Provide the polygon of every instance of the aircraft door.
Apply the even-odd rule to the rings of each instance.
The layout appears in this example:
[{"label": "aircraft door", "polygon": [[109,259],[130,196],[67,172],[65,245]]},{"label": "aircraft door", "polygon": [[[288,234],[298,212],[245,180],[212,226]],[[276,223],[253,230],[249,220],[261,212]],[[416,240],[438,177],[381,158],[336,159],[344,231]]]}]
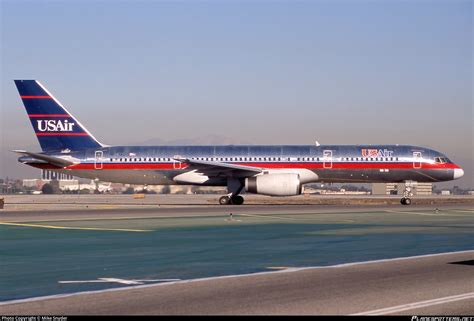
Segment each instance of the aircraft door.
[{"label": "aircraft door", "polygon": [[173,160],[173,168],[176,169],[182,169],[182,165],[183,163],[175,159],[183,158],[179,155],[175,155],[172,160]]},{"label": "aircraft door", "polygon": [[103,167],[103,151],[95,151],[94,168],[97,169],[102,169]]},{"label": "aircraft door", "polygon": [[323,168],[329,169],[332,168],[333,152],[332,150],[324,150],[323,153]]},{"label": "aircraft door", "polygon": [[422,161],[421,163],[422,157],[422,153],[420,152],[413,152],[413,168],[418,169],[422,167]]}]

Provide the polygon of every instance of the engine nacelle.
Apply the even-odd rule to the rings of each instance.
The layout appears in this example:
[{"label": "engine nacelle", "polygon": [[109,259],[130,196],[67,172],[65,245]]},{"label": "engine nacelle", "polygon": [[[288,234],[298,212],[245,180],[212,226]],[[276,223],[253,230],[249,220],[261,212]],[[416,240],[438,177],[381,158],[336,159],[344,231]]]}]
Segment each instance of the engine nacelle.
[{"label": "engine nacelle", "polygon": [[266,174],[248,178],[245,179],[245,188],[246,192],[265,195],[274,196],[290,196],[297,195],[301,194],[302,190],[302,185],[299,178],[299,175],[294,173],[284,173],[278,174]]}]

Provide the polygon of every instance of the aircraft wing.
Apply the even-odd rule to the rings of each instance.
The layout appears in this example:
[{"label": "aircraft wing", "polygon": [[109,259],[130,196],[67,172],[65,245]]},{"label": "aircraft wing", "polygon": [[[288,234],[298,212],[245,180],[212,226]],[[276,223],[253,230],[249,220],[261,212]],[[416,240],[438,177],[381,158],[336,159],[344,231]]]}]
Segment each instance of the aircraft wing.
[{"label": "aircraft wing", "polygon": [[199,172],[204,174],[208,176],[228,176],[228,175],[244,177],[247,176],[252,176],[261,172],[265,169],[263,168],[241,165],[231,164],[215,161],[208,161],[196,160],[185,158],[175,158],[175,160],[179,161],[188,165],[190,168],[195,169]]},{"label": "aircraft wing", "polygon": [[43,154],[30,152],[21,150],[14,150],[13,152],[23,155],[28,156],[36,160],[39,160],[55,166],[63,168],[71,165],[75,164],[74,162],[61,158],[47,155]]}]

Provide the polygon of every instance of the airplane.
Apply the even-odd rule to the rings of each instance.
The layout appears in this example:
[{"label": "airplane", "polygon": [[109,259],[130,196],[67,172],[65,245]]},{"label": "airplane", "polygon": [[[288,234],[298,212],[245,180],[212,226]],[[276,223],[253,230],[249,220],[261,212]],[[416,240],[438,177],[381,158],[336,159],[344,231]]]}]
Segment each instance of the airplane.
[{"label": "airplane", "polygon": [[375,183],[379,182],[406,183],[400,204],[411,205],[412,187],[414,182],[438,182],[458,179],[464,175],[463,169],[441,153],[429,148],[406,145],[305,145],[238,145],[216,146],[110,146],[99,142],[38,80],[14,80],[42,150],[38,152],[19,150],[13,151],[20,154],[18,161],[29,166],[101,181],[145,185],[175,185],[226,186],[228,194],[219,198],[220,205],[241,205],[245,201],[239,193],[244,192],[274,196],[290,196],[302,194],[304,184],[313,183]]}]

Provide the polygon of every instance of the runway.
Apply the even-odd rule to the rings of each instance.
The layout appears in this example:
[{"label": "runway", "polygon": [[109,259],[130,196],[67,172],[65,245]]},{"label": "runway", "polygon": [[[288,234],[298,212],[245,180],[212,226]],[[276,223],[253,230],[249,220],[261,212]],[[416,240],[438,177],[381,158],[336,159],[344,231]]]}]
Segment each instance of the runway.
[{"label": "runway", "polygon": [[[32,314],[309,314],[394,313],[413,313],[437,313],[472,314],[474,243],[474,208],[471,204],[420,205],[408,206],[394,205],[268,205],[224,206],[200,204],[194,205],[130,205],[67,209],[45,203],[36,205],[38,209],[0,211],[0,240],[2,255],[0,274],[0,314],[18,313]],[[39,296],[65,296],[37,301]],[[382,260],[413,256],[417,258],[388,261]]]},{"label": "runway", "polygon": [[[165,208],[187,208],[192,207],[196,208],[215,207],[218,203],[219,194],[212,194],[208,195],[202,194],[191,195],[175,194],[168,195],[156,194],[149,194],[142,198],[135,199],[133,195],[119,194],[65,194],[61,195],[12,195],[0,196],[5,198],[5,210],[0,210],[0,214],[6,212],[36,212],[40,210],[55,211],[88,211],[93,209],[100,210],[152,209]],[[374,207],[400,206],[400,196],[394,195],[303,195],[288,197],[274,197],[250,194],[245,196],[245,202],[244,207],[257,207],[278,208],[282,206],[294,209],[311,206],[316,209],[327,207],[351,207],[355,208]],[[434,195],[430,196],[417,196],[412,199],[412,206],[474,206],[474,195],[453,195],[447,196]],[[236,206],[226,206],[230,208],[236,208]]]},{"label": "runway", "polygon": [[433,197],[432,204],[427,204],[428,198],[419,205],[416,201],[409,208],[398,203],[398,197],[379,198],[375,197],[376,203],[355,202],[345,203],[352,198],[326,196],[325,199],[332,199],[337,204],[327,204],[311,203],[311,199],[319,197],[313,197],[309,199],[302,197],[285,197],[277,198],[278,202],[273,202],[274,198],[257,195],[250,195],[245,198],[251,201],[243,206],[225,206],[217,205],[217,196],[195,195],[149,195],[143,200],[135,200],[129,195],[50,195],[40,196],[25,195],[21,196],[8,196],[4,210],[0,210],[0,220],[9,221],[17,221],[67,219],[95,219],[109,217],[125,218],[130,217],[164,217],[168,216],[177,217],[186,216],[186,217],[207,215],[216,216],[228,215],[232,213],[287,214],[361,213],[369,211],[396,211],[425,210],[433,212],[437,208],[441,210],[460,209],[474,209],[474,196],[453,198]]},{"label": "runway", "polygon": [[374,315],[387,314],[422,315],[472,315],[474,311],[474,282],[473,273],[474,251],[384,261],[342,265],[331,267],[305,269],[231,277],[214,278],[139,287],[94,293],[89,293],[4,305],[0,305],[0,313],[29,315],[46,314],[64,315],[77,314],[229,314],[370,314]]}]

